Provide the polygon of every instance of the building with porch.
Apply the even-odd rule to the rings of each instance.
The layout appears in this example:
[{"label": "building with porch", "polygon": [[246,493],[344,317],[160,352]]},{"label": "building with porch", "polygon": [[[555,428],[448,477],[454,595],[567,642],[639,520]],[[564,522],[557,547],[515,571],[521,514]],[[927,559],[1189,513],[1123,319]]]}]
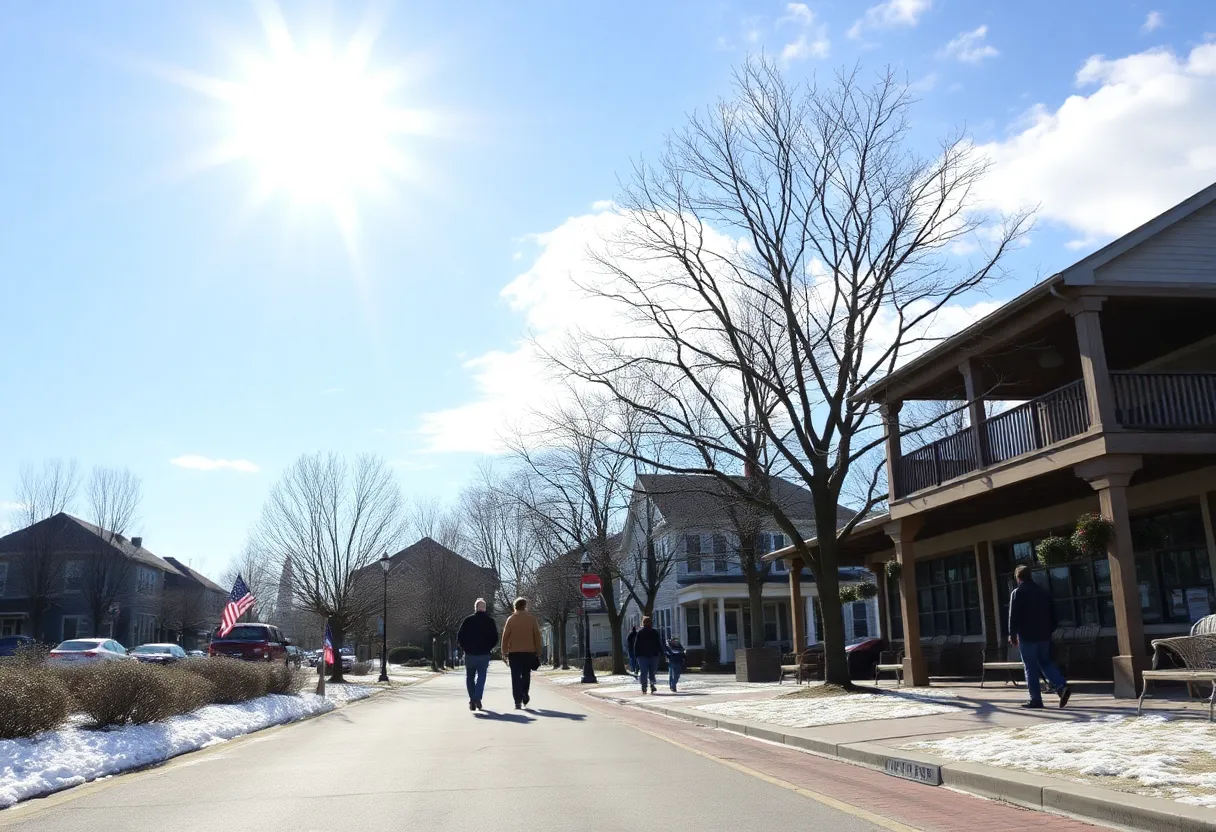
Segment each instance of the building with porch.
[{"label": "building with porch", "polygon": [[[764,645],[785,653],[794,650],[794,631],[786,565],[781,559],[763,561],[763,621],[752,622],[747,584],[741,563],[739,540],[741,527],[753,530],[759,555],[784,548],[787,540],[772,518],[758,515],[714,476],[657,474],[637,476],[621,540],[622,570],[636,573],[629,562],[644,558],[649,541],[653,543],[655,560],[665,572],[654,598],[652,619],[665,638],[677,633],[696,664],[710,651],[722,665],[734,662],[735,650],[749,645],[753,627],[763,627]],[[772,484],[777,502],[805,536],[813,536],[816,525],[810,491],[785,480],[773,477]],[[877,634],[879,609],[875,598],[847,605],[845,613],[846,638],[852,642]],[[808,620],[807,643],[816,643],[822,630],[815,584],[809,571],[803,571],[799,581],[810,589],[799,599],[801,620]],[[864,567],[841,570],[842,583],[859,583],[871,580]],[[625,630],[640,624],[642,611],[634,599],[626,607]],[[841,517],[848,517],[850,510],[840,507]]]},{"label": "building with porch", "polygon": [[[1116,696],[1136,695],[1151,638],[1187,632],[1192,621],[1216,609],[1214,513],[1216,509],[1216,189],[1215,184],[1017,297],[977,323],[909,362],[858,395],[879,404],[886,428],[889,514],[860,524],[841,549],[846,563],[871,566],[886,588],[881,613],[885,635],[904,646],[905,679],[927,685],[929,670],[922,641],[944,636],[963,641],[961,665],[978,669],[981,648],[1003,646],[1013,569],[1024,562],[1052,597],[1058,626],[1097,633],[1093,672],[1113,679]],[[1050,535],[1068,534],[1082,514],[1099,513],[1115,530],[1105,554],[1057,565],[1041,562],[1035,544]],[[910,402],[956,402],[968,415],[962,431],[907,449],[900,416]],[[898,580],[886,581],[882,564],[892,559],[901,565]]]}]

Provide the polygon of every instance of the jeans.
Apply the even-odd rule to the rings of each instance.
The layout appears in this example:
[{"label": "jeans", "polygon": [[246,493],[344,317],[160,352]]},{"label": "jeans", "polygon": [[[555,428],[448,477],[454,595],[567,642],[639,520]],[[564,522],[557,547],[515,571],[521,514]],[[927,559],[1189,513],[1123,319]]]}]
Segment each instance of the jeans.
[{"label": "jeans", "polygon": [[511,652],[508,657],[511,674],[513,696],[516,704],[522,704],[529,696],[532,664],[536,659],[536,654],[529,652]]},{"label": "jeans", "polygon": [[682,672],[682,662],[669,659],[669,685],[671,690],[675,691]]},{"label": "jeans", "polygon": [[638,663],[636,655],[631,652],[628,655],[628,665],[630,672],[637,674],[638,670]]},{"label": "jeans", "polygon": [[656,685],[656,675],[659,663],[659,657],[651,657],[637,656],[636,659],[639,669],[639,678],[641,682],[642,691],[645,692],[649,683],[650,689],[654,689]]},{"label": "jeans", "polygon": [[1066,683],[1064,676],[1051,659],[1051,641],[1035,642],[1018,641],[1031,702],[1042,704],[1040,675],[1044,676],[1058,692]]},{"label": "jeans", "polygon": [[480,703],[483,696],[488,668],[491,658],[489,654],[479,655],[473,655],[465,654],[466,685],[470,701]]}]

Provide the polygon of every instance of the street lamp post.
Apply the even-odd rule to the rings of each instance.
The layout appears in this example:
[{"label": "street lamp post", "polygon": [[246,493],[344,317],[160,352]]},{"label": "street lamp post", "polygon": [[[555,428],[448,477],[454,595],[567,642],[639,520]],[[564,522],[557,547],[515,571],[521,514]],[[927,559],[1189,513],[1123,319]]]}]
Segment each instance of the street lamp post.
[{"label": "street lamp post", "polygon": [[[584,663],[582,679],[580,683],[587,684],[598,684],[595,674],[590,646],[590,630],[589,613],[586,602],[584,599],[582,612],[583,622],[583,641]],[[591,564],[589,554],[584,550],[580,563],[584,574],[589,572]]]},{"label": "street lamp post", "polygon": [[378,681],[383,682],[389,682],[387,671],[387,577],[392,565],[387,552],[385,552],[379,562],[383,573],[383,605],[381,626],[382,630],[381,670]]}]

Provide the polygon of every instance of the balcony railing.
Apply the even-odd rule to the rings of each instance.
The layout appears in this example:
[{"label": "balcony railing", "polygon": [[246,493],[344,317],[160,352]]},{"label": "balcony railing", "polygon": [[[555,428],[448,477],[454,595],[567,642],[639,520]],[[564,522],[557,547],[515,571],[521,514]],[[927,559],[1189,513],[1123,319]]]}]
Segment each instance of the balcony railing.
[{"label": "balcony railing", "polygon": [[1084,383],[1079,380],[1037,398],[1026,402],[986,420],[981,434],[983,448],[975,449],[975,432],[969,428],[905,454],[897,467],[896,497],[901,498],[916,491],[934,486],[984,467],[1030,453],[1086,431],[1090,423]]},{"label": "balcony railing", "polygon": [[1111,374],[1114,393],[1117,422],[1125,428],[1151,430],[1216,429],[1216,373],[1158,373],[1116,372]]}]

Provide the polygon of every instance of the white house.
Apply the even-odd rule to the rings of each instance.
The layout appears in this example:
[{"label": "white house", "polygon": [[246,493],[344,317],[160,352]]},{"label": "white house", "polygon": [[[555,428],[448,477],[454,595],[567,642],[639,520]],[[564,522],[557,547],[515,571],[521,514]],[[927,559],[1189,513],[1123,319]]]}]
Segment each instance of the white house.
[{"label": "white house", "polygon": [[[654,624],[666,637],[677,633],[690,651],[716,649],[721,663],[733,662],[736,649],[747,645],[753,626],[763,626],[765,646],[793,652],[788,575],[784,561],[761,565],[768,570],[763,587],[763,622],[752,622],[746,580],[740,564],[737,527],[750,510],[714,476],[658,474],[637,477],[621,542],[622,571],[630,572],[629,559],[644,557],[648,527],[660,562],[672,564],[655,597]],[[814,535],[816,526],[810,491],[776,477],[772,482],[777,501],[805,539]],[[845,605],[846,638],[849,643],[878,634],[878,611],[876,598]],[[803,574],[807,645],[819,642],[822,628],[817,591],[808,569]],[[771,518],[758,518],[757,548],[763,553],[786,546],[786,537]],[[841,583],[861,583],[871,579],[869,570],[850,568],[840,570]],[[632,600],[626,610],[625,629],[640,624],[641,610]],[[842,516],[847,518],[849,510],[841,507]]]}]

